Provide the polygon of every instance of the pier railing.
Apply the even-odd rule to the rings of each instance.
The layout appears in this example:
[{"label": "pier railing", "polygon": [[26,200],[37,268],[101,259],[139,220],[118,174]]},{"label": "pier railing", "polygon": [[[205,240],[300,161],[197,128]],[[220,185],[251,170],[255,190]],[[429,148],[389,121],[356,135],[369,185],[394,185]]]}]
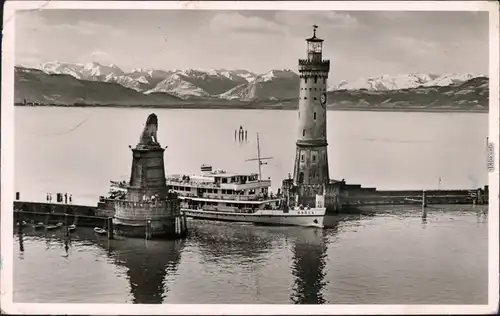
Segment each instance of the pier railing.
[{"label": "pier railing", "polygon": [[179,201],[166,201],[144,202],[121,201],[117,201],[115,204],[115,218],[134,220],[144,220],[145,218],[149,218],[153,219],[157,218],[172,217],[178,216],[180,213],[180,205]]}]

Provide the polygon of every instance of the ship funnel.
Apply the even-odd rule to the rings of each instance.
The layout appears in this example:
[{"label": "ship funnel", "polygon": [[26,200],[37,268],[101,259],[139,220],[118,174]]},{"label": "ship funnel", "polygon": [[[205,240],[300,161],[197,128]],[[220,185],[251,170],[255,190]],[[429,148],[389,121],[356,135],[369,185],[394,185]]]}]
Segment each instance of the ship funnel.
[{"label": "ship funnel", "polygon": [[213,171],[211,170],[213,170],[211,165],[205,165],[205,164],[201,166],[201,172],[204,173],[209,173]]}]

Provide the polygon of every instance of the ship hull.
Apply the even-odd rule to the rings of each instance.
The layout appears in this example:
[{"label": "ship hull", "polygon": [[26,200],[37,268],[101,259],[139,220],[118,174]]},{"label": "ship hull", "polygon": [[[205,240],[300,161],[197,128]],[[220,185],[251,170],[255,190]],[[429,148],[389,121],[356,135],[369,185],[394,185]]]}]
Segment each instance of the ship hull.
[{"label": "ship hull", "polygon": [[264,212],[257,214],[248,214],[238,213],[222,212],[187,209],[182,209],[182,212],[187,216],[196,219],[200,219],[235,222],[247,222],[262,225],[285,226],[295,226],[310,227],[323,228],[324,215],[325,211],[323,210],[318,210],[310,211],[309,214],[299,214],[296,212],[287,213],[270,211],[266,213]]}]

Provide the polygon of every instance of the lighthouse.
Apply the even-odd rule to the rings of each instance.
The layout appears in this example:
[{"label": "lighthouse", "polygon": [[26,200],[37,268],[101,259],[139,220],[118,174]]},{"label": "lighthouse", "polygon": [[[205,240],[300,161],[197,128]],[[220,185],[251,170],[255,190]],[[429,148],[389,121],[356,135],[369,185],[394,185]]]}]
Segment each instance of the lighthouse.
[{"label": "lighthouse", "polygon": [[327,123],[326,116],[327,81],[330,68],[330,61],[323,59],[322,55],[323,43],[323,39],[316,37],[316,31],[318,27],[314,24],[313,29],[313,36],[306,39],[307,47],[307,59],[299,59],[300,88],[298,118],[298,133],[296,145],[296,154],[293,179],[295,185],[311,185],[319,187],[330,182],[329,178],[326,128]]},{"label": "lighthouse", "polygon": [[343,181],[330,180],[329,173],[327,149],[327,83],[330,67],[330,60],[323,59],[322,52],[324,41],[316,36],[317,25],[313,25],[313,36],[306,39],[307,47],[307,58],[298,60],[300,78],[298,120],[298,128],[294,166],[293,178],[283,180],[282,187],[287,193],[290,206],[312,206],[316,204],[318,195],[324,196],[324,203],[328,213],[339,211],[341,205],[339,197]]}]

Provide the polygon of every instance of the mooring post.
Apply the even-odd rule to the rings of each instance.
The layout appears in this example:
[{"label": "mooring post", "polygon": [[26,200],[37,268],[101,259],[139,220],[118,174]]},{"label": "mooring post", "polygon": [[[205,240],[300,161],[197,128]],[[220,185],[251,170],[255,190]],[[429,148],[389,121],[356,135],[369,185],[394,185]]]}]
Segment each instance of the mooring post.
[{"label": "mooring post", "polygon": [[186,231],[185,229],[186,235],[187,237],[187,235],[189,232],[189,231],[187,223],[187,216],[184,212],[184,219],[185,225]]},{"label": "mooring post", "polygon": [[65,235],[68,236],[69,236],[69,231],[68,218],[68,214],[66,213],[64,214],[65,226]]},{"label": "mooring post", "polygon": [[151,219],[148,217],[146,220],[146,240],[147,240],[151,239],[152,235],[151,226]]},{"label": "mooring post", "polygon": [[182,216],[184,228],[184,235],[185,237],[188,233],[187,221],[187,217],[185,213],[182,213]]},{"label": "mooring post", "polygon": [[18,234],[22,234],[23,230],[23,215],[22,213],[18,213],[17,220],[17,228]]},{"label": "mooring post", "polygon": [[114,239],[113,224],[112,217],[108,217],[107,222],[107,227],[108,239]]},{"label": "mooring post", "polygon": [[176,239],[178,233],[177,222],[177,216],[174,215],[174,235]]},{"label": "mooring post", "polygon": [[47,228],[46,228],[49,222],[50,218],[50,213],[47,213],[45,216],[45,220],[44,227],[45,225],[45,230],[47,230]]}]

